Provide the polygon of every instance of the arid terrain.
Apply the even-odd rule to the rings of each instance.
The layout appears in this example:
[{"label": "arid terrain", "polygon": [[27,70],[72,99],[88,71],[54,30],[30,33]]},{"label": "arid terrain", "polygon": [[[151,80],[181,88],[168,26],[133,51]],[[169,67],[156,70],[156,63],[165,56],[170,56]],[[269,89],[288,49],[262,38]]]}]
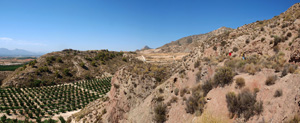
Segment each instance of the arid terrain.
[{"label": "arid terrain", "polygon": [[[3,107],[10,103],[17,98],[23,100],[34,100],[34,106],[25,103],[29,110],[37,106],[48,107],[42,111],[51,111],[45,115],[58,121],[61,114],[67,122],[74,123],[103,123],[160,123],[164,122],[173,123],[234,123],[247,122],[252,123],[269,122],[273,123],[286,122],[291,123],[300,122],[300,11],[300,3],[296,3],[279,15],[267,20],[257,21],[234,29],[223,27],[209,33],[185,37],[155,49],[148,48],[134,52],[119,52],[104,50],[82,51],[68,49],[58,52],[54,52],[44,55],[11,73],[7,73],[1,87],[12,87],[1,90],[3,99]],[[62,107],[38,104],[50,98],[58,99],[57,104]],[[37,96],[37,98],[30,96],[44,94],[40,89],[45,89],[50,93],[48,97]],[[52,95],[53,88],[57,88],[58,92],[62,94],[58,97]],[[44,116],[37,110],[32,112],[36,117]],[[14,109],[3,109],[9,113]],[[30,95],[23,99],[21,95]],[[71,104],[70,100],[78,100]],[[22,104],[18,102],[11,105],[17,105]],[[30,117],[30,111],[25,115]],[[10,92],[17,92],[11,96]],[[62,101],[59,97],[66,98]],[[35,121],[34,116],[30,120]],[[112,79],[101,79],[107,77]],[[88,102],[80,101],[82,99]]]}]

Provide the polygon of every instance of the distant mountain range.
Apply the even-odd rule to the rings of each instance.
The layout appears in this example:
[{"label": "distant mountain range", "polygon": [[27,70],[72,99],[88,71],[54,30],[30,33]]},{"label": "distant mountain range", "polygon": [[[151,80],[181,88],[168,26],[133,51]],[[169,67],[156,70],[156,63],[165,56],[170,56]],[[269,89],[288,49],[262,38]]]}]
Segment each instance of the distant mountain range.
[{"label": "distant mountain range", "polygon": [[13,57],[22,56],[40,56],[44,54],[45,53],[38,53],[27,51],[28,50],[18,49],[11,50],[4,48],[0,48],[0,56],[9,56]]}]

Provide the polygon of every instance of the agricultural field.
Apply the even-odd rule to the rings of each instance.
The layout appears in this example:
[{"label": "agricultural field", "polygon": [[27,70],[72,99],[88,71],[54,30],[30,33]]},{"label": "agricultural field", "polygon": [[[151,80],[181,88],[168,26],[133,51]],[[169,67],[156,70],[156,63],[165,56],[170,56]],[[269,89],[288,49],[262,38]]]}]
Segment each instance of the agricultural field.
[{"label": "agricultural field", "polygon": [[87,105],[88,103],[100,98],[110,90],[111,85],[110,83],[111,77],[106,78],[91,80],[76,82],[73,84],[65,84],[52,86],[48,86],[28,88],[10,88],[0,89],[0,112],[6,114],[10,116],[14,115],[15,116],[21,116],[32,119],[49,118],[57,114],[64,113],[81,109]]},{"label": "agricultural field", "polygon": [[0,71],[14,71],[18,68],[23,66],[25,64],[21,64],[19,65],[0,65]]}]

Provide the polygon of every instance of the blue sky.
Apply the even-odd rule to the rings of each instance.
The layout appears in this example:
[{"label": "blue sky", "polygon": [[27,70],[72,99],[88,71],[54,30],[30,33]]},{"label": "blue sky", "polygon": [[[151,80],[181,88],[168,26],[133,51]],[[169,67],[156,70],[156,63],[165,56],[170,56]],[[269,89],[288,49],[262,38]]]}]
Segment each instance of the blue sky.
[{"label": "blue sky", "polygon": [[285,11],[291,6],[299,1],[296,0],[204,0],[0,0],[0,48],[4,48],[13,49],[17,48],[37,52],[46,52],[57,51],[69,48],[81,50],[87,50],[106,49],[118,51],[133,51],[147,45],[153,48],[159,47],[165,44],[183,37],[191,35],[205,33],[219,28],[223,26],[232,28],[236,28],[240,26],[260,20],[269,19]]}]

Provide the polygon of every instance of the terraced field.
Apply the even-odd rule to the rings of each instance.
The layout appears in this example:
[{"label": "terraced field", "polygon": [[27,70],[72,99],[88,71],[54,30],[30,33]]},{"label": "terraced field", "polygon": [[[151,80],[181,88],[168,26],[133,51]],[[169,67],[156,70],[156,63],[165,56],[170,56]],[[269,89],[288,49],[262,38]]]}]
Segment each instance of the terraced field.
[{"label": "terraced field", "polygon": [[80,109],[86,106],[88,103],[100,98],[110,90],[111,85],[110,83],[111,77],[106,78],[91,80],[76,82],[73,84],[64,84],[60,85],[39,87],[29,88],[10,88],[0,89],[0,109],[1,113],[5,113],[10,116],[14,115],[15,116],[19,116],[28,118],[33,119],[46,118],[50,118],[56,114],[58,114],[76,110]]}]

